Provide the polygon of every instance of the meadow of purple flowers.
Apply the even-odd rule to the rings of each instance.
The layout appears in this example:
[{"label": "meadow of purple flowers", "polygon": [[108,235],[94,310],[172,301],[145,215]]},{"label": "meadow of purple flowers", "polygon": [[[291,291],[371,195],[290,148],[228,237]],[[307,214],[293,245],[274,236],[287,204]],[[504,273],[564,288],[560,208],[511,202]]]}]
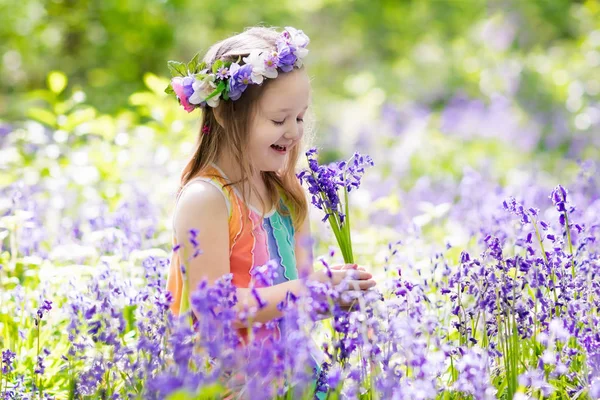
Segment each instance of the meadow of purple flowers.
[{"label": "meadow of purple flowers", "polygon": [[[235,289],[227,275],[212,287],[202,283],[191,301],[201,316],[193,330],[188,317],[174,318],[168,310],[171,297],[164,289],[168,260],[168,229],[161,225],[162,211],[143,192],[130,187],[122,201],[112,206],[100,199],[87,205],[55,217],[55,202],[77,205],[77,194],[56,183],[56,176],[40,174],[37,184],[28,184],[26,176],[2,189],[0,276],[0,343],[2,350],[0,393],[7,399],[54,398],[242,398],[263,399],[313,398],[318,391],[329,398],[379,399],[600,398],[599,266],[600,188],[596,162],[583,162],[571,181],[553,188],[533,173],[501,185],[484,171],[465,170],[459,181],[418,181],[407,190],[391,184],[386,173],[399,161],[370,144],[379,167],[370,169],[360,189],[351,195],[355,257],[375,273],[379,288],[356,298],[358,304],[352,313],[340,309],[333,300],[341,294],[334,287],[309,283],[309,297],[289,298],[281,305],[285,332],[281,340],[240,345],[234,325]],[[331,236],[318,215],[314,221],[319,250],[331,245]],[[19,137],[27,128],[8,130],[3,143],[31,151]],[[333,249],[318,260],[324,267],[341,258]],[[268,281],[273,270],[268,264],[259,274]],[[245,318],[251,326],[252,309]]]}]

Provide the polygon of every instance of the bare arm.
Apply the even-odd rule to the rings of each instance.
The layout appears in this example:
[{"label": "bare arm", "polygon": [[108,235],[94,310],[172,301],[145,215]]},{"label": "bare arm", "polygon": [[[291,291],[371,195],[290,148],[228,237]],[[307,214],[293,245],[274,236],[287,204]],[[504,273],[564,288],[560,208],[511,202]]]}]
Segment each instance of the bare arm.
[{"label": "bare arm", "polygon": [[[198,182],[190,185],[182,194],[175,211],[175,229],[177,241],[181,246],[182,262],[185,266],[191,295],[205,277],[211,286],[217,279],[230,272],[229,255],[229,245],[228,216],[226,204],[222,194],[218,189],[206,182]],[[261,300],[267,306],[257,311],[253,321],[266,322],[282,315],[277,309],[277,304],[284,300],[289,291],[298,296],[304,291],[304,280],[296,280],[269,287],[256,289]],[[258,302],[250,289],[238,288],[237,293],[238,300],[237,311],[241,311],[246,307],[258,307]],[[194,247],[190,242],[190,229],[197,230],[196,240],[201,253],[193,258],[189,257],[195,253]]]}]

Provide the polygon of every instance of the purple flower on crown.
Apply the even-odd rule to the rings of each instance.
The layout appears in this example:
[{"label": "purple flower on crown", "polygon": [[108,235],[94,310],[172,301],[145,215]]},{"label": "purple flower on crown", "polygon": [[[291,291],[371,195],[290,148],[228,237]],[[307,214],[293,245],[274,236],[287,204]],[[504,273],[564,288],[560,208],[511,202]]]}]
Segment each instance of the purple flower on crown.
[{"label": "purple flower on crown", "polygon": [[252,73],[252,65],[247,64],[242,66],[236,63],[232,63],[230,67],[229,92],[229,96],[232,100],[236,100],[240,98],[242,93],[246,90],[248,84],[252,83],[251,77]]},{"label": "purple flower on crown", "polygon": [[277,41],[278,63],[278,67],[285,72],[289,72],[292,70],[297,59],[294,53],[294,48],[290,47],[290,44],[285,42],[282,38]]},{"label": "purple flower on crown", "polygon": [[226,67],[222,67],[217,70],[216,77],[221,80],[226,80],[230,75],[229,69]]},{"label": "purple flower on crown", "polygon": [[290,47],[296,57],[296,61],[294,66],[299,68],[302,67],[304,57],[308,54],[308,50],[306,48],[310,41],[308,37],[302,30],[298,30],[292,27],[286,27],[286,31],[282,35],[288,42],[292,44]]},{"label": "purple flower on crown", "polygon": [[266,55],[264,60],[265,66],[265,68],[269,69],[276,68],[279,61],[279,57],[277,52],[275,51],[274,51],[269,54]]}]

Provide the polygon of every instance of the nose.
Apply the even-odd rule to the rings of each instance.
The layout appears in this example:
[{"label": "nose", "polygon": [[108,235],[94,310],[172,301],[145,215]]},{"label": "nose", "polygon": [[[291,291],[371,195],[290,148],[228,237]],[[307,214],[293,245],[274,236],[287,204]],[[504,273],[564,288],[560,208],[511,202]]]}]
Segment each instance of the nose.
[{"label": "nose", "polygon": [[284,134],[284,138],[288,139],[289,140],[295,140],[300,139],[303,133],[303,128],[302,124],[295,123],[294,125],[289,127]]}]

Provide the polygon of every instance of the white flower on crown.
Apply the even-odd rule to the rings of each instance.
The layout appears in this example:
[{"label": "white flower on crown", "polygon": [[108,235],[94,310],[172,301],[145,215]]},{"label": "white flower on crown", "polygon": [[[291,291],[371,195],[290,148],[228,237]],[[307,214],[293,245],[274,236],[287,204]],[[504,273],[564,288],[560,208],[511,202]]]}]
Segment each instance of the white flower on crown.
[{"label": "white flower on crown", "polygon": [[306,48],[310,41],[308,37],[302,30],[298,30],[292,27],[286,27],[285,30],[289,32],[290,36],[290,41],[295,48],[294,54],[296,55],[297,59],[294,66],[298,68],[302,67],[303,63],[303,58],[308,54],[309,50]]},{"label": "white flower on crown", "polygon": [[272,79],[277,77],[278,73],[276,69],[276,66],[272,67],[267,65],[268,53],[260,50],[253,50],[248,56],[243,58],[243,61],[247,64],[252,65],[252,71],[251,78],[254,83],[260,85],[263,81],[265,77]]},{"label": "white flower on crown", "polygon": [[[216,77],[215,74],[209,74],[202,79],[197,79],[193,82],[192,86],[194,93],[190,96],[189,103],[194,104],[199,104],[205,101],[211,107],[216,107],[219,105],[220,97],[219,95],[215,96],[210,99],[206,100],[210,95],[216,89],[216,85],[214,82]],[[203,74],[209,71],[205,70],[200,73]]]}]

